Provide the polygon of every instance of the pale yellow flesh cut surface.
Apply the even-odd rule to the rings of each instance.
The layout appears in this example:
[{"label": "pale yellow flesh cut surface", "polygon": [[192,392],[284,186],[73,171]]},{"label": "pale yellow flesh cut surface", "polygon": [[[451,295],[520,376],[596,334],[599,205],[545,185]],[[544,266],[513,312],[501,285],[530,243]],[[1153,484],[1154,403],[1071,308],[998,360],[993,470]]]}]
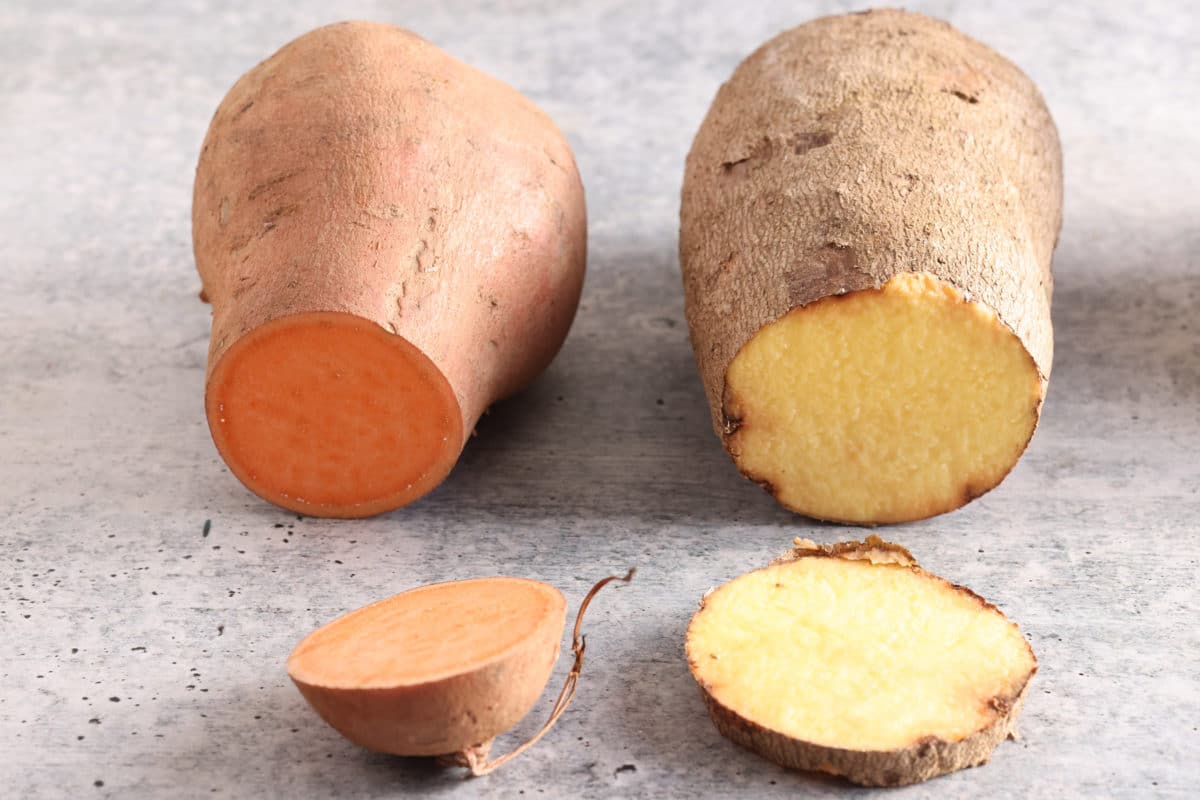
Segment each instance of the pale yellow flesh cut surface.
[{"label": "pale yellow flesh cut surface", "polygon": [[288,673],[297,681],[329,688],[380,689],[429,683],[479,669],[524,642],[549,620],[561,627],[566,602],[559,590],[540,582],[515,578],[489,578],[429,585],[405,592],[348,614],[311,633],[296,648],[288,660]]},{"label": "pale yellow flesh cut surface", "polygon": [[1020,457],[1036,426],[1043,389],[1042,377],[1019,339],[986,305],[966,299],[958,290],[925,273],[901,273],[879,288],[826,298],[795,310],[761,329],[740,351],[726,372],[725,409],[731,431],[726,442],[743,473],[766,484],[784,506],[816,518],[867,524],[916,520],[957,508],[998,484]]},{"label": "pale yellow flesh cut surface", "polygon": [[990,725],[1000,714],[992,698],[1011,699],[1021,691],[1036,665],[1031,650],[1016,626],[977,597],[931,575],[904,567],[832,558],[805,558],[742,575],[708,596],[688,629],[687,652],[694,676],[717,702],[740,716],[786,736],[825,747],[862,751],[884,751],[901,749],[930,737],[957,742]]}]

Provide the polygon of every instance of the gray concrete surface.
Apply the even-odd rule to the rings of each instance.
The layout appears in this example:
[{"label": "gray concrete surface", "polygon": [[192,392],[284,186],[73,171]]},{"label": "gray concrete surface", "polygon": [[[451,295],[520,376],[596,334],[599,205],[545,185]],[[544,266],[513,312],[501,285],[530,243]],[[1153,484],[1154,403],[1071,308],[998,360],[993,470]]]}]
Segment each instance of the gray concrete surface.
[{"label": "gray concrete surface", "polygon": [[[863,534],[790,516],[737,474],[712,436],[683,321],[676,252],[678,191],[686,148],[719,83],[758,42],[796,22],[848,6],[830,2],[769,2],[722,10],[721,2],[298,2],[294,3],[4,0],[0,9],[0,788],[8,797],[620,797],[837,796],[860,790],[776,768],[720,739],[708,722],[682,656],[683,629],[703,590],[768,559],[798,534],[826,540]],[[487,416],[451,480],[417,506],[365,522],[302,520],[252,498],[225,469],[211,445],[200,406],[210,310],[198,302],[188,229],[191,181],[200,140],[216,103],[239,74],[290,38],[318,24],[352,16],[399,22],[527,92],[559,121],[576,149],[591,207],[590,271],[581,310],[563,354],[533,389]],[[990,765],[892,793],[888,797],[1194,797],[1200,778],[1200,568],[1200,321],[1200,15],[1190,2],[914,2],[1006,52],[1040,83],[1060,126],[1066,157],[1066,221],[1056,260],[1056,362],[1043,424],[1024,460],[1000,489],[948,517],[886,530],[934,569],[991,598],[1025,628],[1041,661],[1018,742],[1001,745]],[[540,747],[486,780],[358,750],[318,721],[286,679],[283,660],[301,635],[341,612],[422,582],[500,572],[540,578],[560,586],[574,605],[594,578],[636,563],[637,582],[599,597],[590,623],[589,658],[575,705]],[[549,705],[549,695],[507,741],[533,730]]]}]

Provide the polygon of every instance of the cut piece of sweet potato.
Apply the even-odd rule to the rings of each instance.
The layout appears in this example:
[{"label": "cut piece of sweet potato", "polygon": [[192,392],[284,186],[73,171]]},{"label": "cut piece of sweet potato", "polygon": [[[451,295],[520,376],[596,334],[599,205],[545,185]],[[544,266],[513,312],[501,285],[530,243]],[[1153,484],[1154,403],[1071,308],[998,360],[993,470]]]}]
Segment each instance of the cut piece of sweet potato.
[{"label": "cut piece of sweet potato", "polygon": [[610,576],[597,582],[580,603],[572,635],[573,664],[546,722],[526,741],[501,756],[489,757],[492,740],[524,717],[544,689],[557,657],[565,618],[565,601],[558,589],[538,581],[508,577],[484,578],[426,585],[351,612],[309,634],[294,649],[287,662],[288,673],[310,705],[329,724],[353,742],[371,749],[403,756],[439,756],[443,762],[466,767],[474,777],[488,774],[534,745],[552,728],[572,700],[581,673],[586,642],[581,633],[582,619],[592,599],[608,582],[632,580],[633,568],[624,577]]},{"label": "cut piece of sweet potato", "polygon": [[567,606],[561,592],[548,584],[519,578],[495,577],[435,584],[407,591],[350,613],[314,631],[297,645],[287,662],[288,673],[308,702],[325,721],[353,742],[374,750],[405,756],[451,755],[488,742],[524,717],[544,689],[558,655]]},{"label": "cut piece of sweet potato", "polygon": [[716,727],[723,735],[783,766],[830,773],[864,785],[904,785],[985,762],[998,742],[1015,734],[1016,719],[1037,663],[1032,650],[1014,623],[973,592],[920,569],[907,551],[871,536],[868,540],[823,547],[798,540],[796,549],[764,568],[738,577],[707,595],[689,625],[686,648],[688,661]]}]

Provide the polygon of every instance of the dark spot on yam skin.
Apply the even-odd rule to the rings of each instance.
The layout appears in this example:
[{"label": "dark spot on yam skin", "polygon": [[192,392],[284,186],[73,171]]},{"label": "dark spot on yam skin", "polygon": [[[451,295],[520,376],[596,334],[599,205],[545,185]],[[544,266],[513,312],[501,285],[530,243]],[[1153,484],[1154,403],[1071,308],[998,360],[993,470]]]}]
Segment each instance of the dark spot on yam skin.
[{"label": "dark spot on yam skin", "polygon": [[737,271],[738,258],[736,253],[730,252],[728,256],[719,262],[716,266],[707,276],[706,280],[708,292],[713,292],[722,287],[733,278]]},{"label": "dark spot on yam skin", "polygon": [[986,493],[989,487],[980,487],[968,482],[964,488],[962,505],[965,505],[980,497]]},{"label": "dark spot on yam skin", "polygon": [[237,119],[250,109],[254,104],[255,100],[251,100],[248,102],[237,111],[232,119],[235,120]]},{"label": "dark spot on yam skin", "polygon": [[[809,257],[809,267],[802,269],[794,269],[788,272],[787,278],[790,306],[795,307],[803,306],[817,299],[814,295],[827,291],[830,285],[847,284],[857,285],[859,281],[846,281],[847,276],[858,274],[858,259],[856,251],[852,246],[830,241],[814,251]],[[835,292],[828,297],[842,296],[842,293]]]},{"label": "dark spot on yam skin", "polygon": [[725,162],[721,164],[721,169],[724,176],[731,178],[738,178],[743,177],[748,170],[748,166],[749,156],[735,161]]},{"label": "dark spot on yam skin", "polygon": [[743,178],[750,169],[750,161],[755,160],[766,160],[771,158],[776,150],[775,143],[768,137],[764,136],[750,147],[750,152],[746,155],[739,158],[723,162],[720,167],[724,176],[731,178]]},{"label": "dark spot on yam skin", "polygon": [[852,246],[833,242],[829,242],[817,252],[817,259],[824,267],[826,275],[832,276],[844,274],[855,269],[857,265],[857,259],[856,252]]},{"label": "dark spot on yam skin", "polygon": [[723,424],[723,431],[726,436],[732,436],[740,429],[743,423],[742,418],[730,416],[726,414],[723,414],[724,419]]},{"label": "dark spot on yam skin", "polygon": [[751,476],[747,476],[751,480],[758,485],[772,497],[777,497],[777,490],[773,483],[765,479],[755,478]]},{"label": "dark spot on yam skin", "polygon": [[763,137],[750,148],[750,152],[742,157],[722,162],[721,167],[722,174],[729,178],[742,178],[748,172],[752,161],[766,161],[781,153],[790,152],[796,155],[803,155],[811,151],[828,145],[834,140],[834,133],[827,129],[821,128],[813,130],[804,131],[774,140],[769,137]]},{"label": "dark spot on yam skin", "polygon": [[794,154],[802,155],[816,149],[827,146],[833,141],[834,135],[829,131],[820,130],[804,132],[796,135],[789,142]]},{"label": "dark spot on yam skin", "polygon": [[967,93],[957,89],[947,89],[949,88],[941,90],[944,92],[952,95],[961,100],[970,104],[975,104],[979,103],[979,97],[976,95]]}]

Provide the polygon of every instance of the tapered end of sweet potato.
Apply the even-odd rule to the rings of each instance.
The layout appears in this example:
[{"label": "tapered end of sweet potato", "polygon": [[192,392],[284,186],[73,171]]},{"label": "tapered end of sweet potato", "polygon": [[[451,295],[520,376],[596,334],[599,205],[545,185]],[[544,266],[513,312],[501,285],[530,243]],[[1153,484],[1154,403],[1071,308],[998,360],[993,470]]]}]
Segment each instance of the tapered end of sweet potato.
[{"label": "tapered end of sweet potato", "polygon": [[365,517],[411,503],[439,484],[455,464],[463,443],[461,411],[453,389],[434,363],[412,343],[359,316],[334,312],[313,312],[280,317],[242,336],[222,356],[211,371],[206,394],[206,412],[216,447],[234,474],[257,495],[273,503],[306,515],[333,517]]}]

